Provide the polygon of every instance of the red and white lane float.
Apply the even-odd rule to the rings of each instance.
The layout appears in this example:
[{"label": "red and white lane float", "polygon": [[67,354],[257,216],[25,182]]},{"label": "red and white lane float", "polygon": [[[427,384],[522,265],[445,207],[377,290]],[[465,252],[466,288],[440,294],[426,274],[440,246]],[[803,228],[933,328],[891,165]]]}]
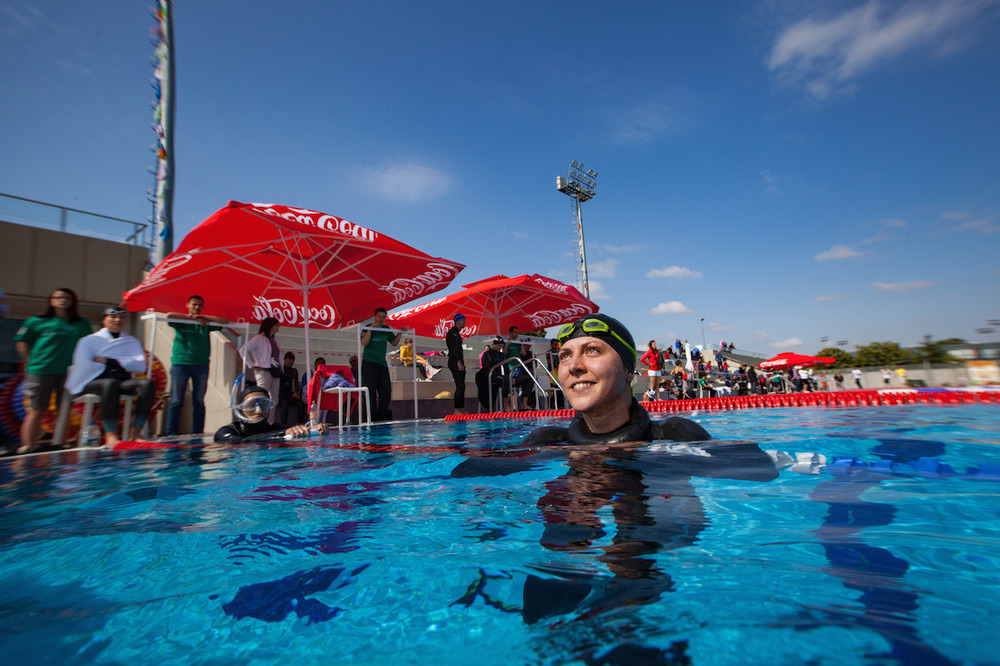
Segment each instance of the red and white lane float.
[{"label": "red and white lane float", "polygon": [[[643,406],[650,412],[680,412],[814,406],[840,407],[925,404],[968,404],[977,403],[1000,404],[1000,388],[971,388],[967,389],[892,389],[736,396],[644,402]],[[450,415],[445,417],[446,421],[507,419],[526,420],[545,417],[564,418],[573,416],[573,410],[539,410],[531,411]]]}]

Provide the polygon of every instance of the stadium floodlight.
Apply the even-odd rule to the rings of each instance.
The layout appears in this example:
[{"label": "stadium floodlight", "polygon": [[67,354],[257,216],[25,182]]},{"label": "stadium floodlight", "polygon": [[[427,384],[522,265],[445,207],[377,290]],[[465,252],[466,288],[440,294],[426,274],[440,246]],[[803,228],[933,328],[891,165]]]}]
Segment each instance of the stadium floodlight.
[{"label": "stadium floodlight", "polygon": [[573,199],[574,217],[574,233],[578,254],[577,272],[578,282],[585,297],[590,298],[588,273],[582,219],[582,202],[590,200],[595,194],[597,172],[592,170],[584,171],[584,165],[575,160],[569,166],[569,171],[566,177],[557,176],[557,189]]}]

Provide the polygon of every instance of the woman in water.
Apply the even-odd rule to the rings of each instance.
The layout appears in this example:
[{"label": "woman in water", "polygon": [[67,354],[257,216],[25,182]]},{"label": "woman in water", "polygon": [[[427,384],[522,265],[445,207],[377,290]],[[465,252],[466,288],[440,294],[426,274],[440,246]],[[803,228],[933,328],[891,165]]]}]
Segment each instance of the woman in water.
[{"label": "woman in water", "polygon": [[[266,417],[273,407],[273,403],[267,390],[258,386],[250,386],[242,390],[233,407],[234,418],[233,422],[219,429],[214,436],[214,442],[237,443],[245,441],[260,441],[276,439],[280,437],[300,437],[309,435],[310,429],[307,425],[294,425],[286,429],[282,426],[269,424]],[[314,427],[319,434],[327,434],[327,424],[321,423]]]}]

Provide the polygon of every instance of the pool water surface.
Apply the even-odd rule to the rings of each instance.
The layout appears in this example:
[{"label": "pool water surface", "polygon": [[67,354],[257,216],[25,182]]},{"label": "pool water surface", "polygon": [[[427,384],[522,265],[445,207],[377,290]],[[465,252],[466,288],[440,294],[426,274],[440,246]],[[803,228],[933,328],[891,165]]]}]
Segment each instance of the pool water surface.
[{"label": "pool water surface", "polygon": [[538,422],[480,421],[398,423],[350,429],[308,443],[193,447],[118,452],[96,450],[0,459],[0,663],[371,664],[559,664],[563,663],[852,664],[1000,663],[991,639],[1000,616],[1000,409],[992,405],[777,409],[693,414],[717,440],[703,446],[663,442],[623,447],[565,447],[527,451],[519,442]]}]

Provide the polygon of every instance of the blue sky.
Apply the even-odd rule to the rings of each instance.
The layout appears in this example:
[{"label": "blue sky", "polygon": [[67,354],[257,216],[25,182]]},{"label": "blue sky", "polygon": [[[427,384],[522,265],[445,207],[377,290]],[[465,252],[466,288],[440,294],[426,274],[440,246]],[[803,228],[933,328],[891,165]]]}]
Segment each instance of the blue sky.
[{"label": "blue sky", "polygon": [[[914,345],[926,336],[989,339],[975,330],[1000,317],[1000,2],[996,0],[685,2],[385,2],[176,0],[177,108],[174,218],[177,239],[229,200],[282,203],[322,210],[379,230],[427,252],[468,264],[454,286],[497,274],[537,273],[574,281],[571,200],[554,187],[574,159],[599,172],[596,197],[583,205],[592,296],[604,312],[624,320],[639,341],[685,339],[714,342],[723,339],[763,353],[818,351],[823,337],[853,346],[888,340]],[[152,156],[150,2],[0,0],[0,191],[137,221],[149,218]]]}]

